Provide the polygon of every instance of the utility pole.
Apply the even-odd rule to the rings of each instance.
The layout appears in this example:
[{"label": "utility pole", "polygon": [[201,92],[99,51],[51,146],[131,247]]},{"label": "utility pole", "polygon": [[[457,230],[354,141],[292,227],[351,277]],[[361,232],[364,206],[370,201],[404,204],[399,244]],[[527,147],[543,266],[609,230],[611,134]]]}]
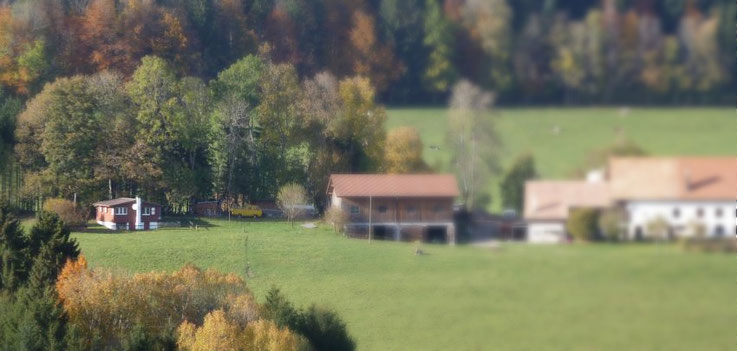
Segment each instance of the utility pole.
[{"label": "utility pole", "polygon": [[368,232],[368,239],[369,243],[371,243],[372,237],[372,214],[373,210],[372,203],[372,197],[373,196],[369,195],[369,213]]}]

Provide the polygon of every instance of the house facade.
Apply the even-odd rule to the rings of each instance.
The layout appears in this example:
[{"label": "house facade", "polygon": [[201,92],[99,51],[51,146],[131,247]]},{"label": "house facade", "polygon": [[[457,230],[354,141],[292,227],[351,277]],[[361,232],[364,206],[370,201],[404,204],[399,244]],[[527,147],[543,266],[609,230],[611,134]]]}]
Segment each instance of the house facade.
[{"label": "house facade", "polygon": [[574,208],[604,208],[610,205],[609,187],[607,183],[594,177],[587,180],[575,181],[556,180],[552,181],[530,181],[526,183],[524,207],[524,216],[527,222],[527,241],[537,243],[556,243],[565,241],[567,237],[566,223],[570,210]]},{"label": "house facade", "polygon": [[698,157],[652,158],[634,157],[630,158],[612,158],[609,162],[609,182],[613,205],[622,207],[627,215],[626,234],[629,239],[641,239],[654,235],[651,228],[653,223],[659,220],[668,224],[666,235],[670,237],[690,237],[694,236],[717,237],[729,235],[735,231],[735,205],[737,185],[737,165],[735,157]]},{"label": "house facade", "polygon": [[699,236],[704,237],[720,237],[737,230],[735,223],[735,207],[737,179],[737,160],[733,157],[614,157],[609,160],[605,175],[600,180],[574,181],[530,181],[525,184],[525,218],[528,223],[528,240],[534,242],[559,242],[567,235],[565,225],[570,209],[578,207],[587,208],[619,208],[626,215],[621,227],[626,238],[636,240],[659,237],[665,235],[670,238]]},{"label": "house facade", "polygon": [[161,219],[161,206],[157,204],[142,201],[139,197],[133,198],[124,198],[126,197],[97,202],[92,205],[96,208],[96,219],[97,223],[111,230],[152,230],[158,228],[158,224]]},{"label": "house facade", "polygon": [[459,193],[454,175],[441,174],[335,174],[330,177],[327,193],[330,207],[338,208],[345,213],[348,219],[346,230],[350,235],[361,237],[371,235],[372,238],[390,240],[455,243],[456,238],[453,217],[453,205]]}]

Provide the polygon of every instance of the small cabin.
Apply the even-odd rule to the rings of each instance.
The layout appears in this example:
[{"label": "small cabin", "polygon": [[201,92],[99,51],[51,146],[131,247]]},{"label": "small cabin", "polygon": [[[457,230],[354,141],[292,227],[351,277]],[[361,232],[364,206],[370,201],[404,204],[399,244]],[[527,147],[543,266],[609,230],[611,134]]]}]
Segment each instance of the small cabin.
[{"label": "small cabin", "polygon": [[201,201],[194,204],[193,209],[195,215],[202,217],[215,217],[221,215],[221,205],[220,201],[214,200],[209,201]]},{"label": "small cabin", "polygon": [[335,174],[330,177],[327,193],[331,207],[341,209],[349,220],[346,229],[350,236],[370,236],[377,239],[447,243],[456,243],[453,206],[459,193],[455,176],[448,174]]},{"label": "small cabin", "polygon": [[111,230],[150,230],[157,229],[158,225],[161,220],[161,205],[153,203],[142,201],[140,197],[132,198],[123,197],[110,200],[96,202],[92,205],[96,208],[96,219],[97,223]]}]

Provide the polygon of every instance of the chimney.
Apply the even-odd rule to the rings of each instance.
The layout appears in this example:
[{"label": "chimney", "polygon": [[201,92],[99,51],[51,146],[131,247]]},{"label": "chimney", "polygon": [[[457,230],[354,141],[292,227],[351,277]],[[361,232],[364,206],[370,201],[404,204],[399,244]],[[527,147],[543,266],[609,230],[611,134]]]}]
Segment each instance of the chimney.
[{"label": "chimney", "polygon": [[136,211],[135,228],[137,230],[143,229],[143,226],[141,218],[142,206],[141,198],[137,196],[135,197],[136,201],[134,210]]}]

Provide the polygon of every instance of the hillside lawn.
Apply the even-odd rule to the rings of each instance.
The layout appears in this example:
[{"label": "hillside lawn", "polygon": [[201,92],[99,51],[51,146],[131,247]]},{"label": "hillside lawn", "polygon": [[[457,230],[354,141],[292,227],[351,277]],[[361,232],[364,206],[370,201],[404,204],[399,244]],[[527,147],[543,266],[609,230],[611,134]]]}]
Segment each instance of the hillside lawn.
[{"label": "hillside lawn", "polygon": [[[491,117],[497,119],[497,131],[503,145],[499,152],[501,165],[503,170],[517,157],[525,153],[533,153],[541,178],[564,178],[572,176],[583,164],[589,151],[603,148],[615,142],[618,137],[624,137],[636,143],[652,155],[734,155],[734,123],[735,113],[733,107],[687,108],[631,108],[628,113],[621,113],[623,109],[612,107],[572,108],[551,107],[547,108],[500,108]],[[450,170],[450,153],[446,146],[447,124],[447,110],[443,108],[388,108],[387,127],[414,126],[419,130],[425,147],[424,156],[426,162],[437,170],[444,171]],[[497,211],[502,208],[498,195],[498,176],[488,180],[487,189],[493,194],[490,209]],[[557,135],[553,131],[556,126],[561,130]],[[440,149],[431,149],[432,144]]]},{"label": "hillside lawn", "polygon": [[74,233],[92,267],[105,267],[122,272],[144,272],[154,270],[174,270],[186,263],[244,275],[247,263],[251,273],[246,282],[260,300],[271,286],[278,286],[298,307],[316,303],[337,309],[363,350],[734,350],[734,255],[687,253],[672,244],[581,244],[554,246],[507,244],[498,249],[463,246],[421,245],[426,255],[415,256],[416,244],[347,239],[322,226],[317,229],[291,228],[287,223],[213,220],[210,227],[196,230],[185,228],[133,233],[110,233],[97,226],[92,233]]}]

